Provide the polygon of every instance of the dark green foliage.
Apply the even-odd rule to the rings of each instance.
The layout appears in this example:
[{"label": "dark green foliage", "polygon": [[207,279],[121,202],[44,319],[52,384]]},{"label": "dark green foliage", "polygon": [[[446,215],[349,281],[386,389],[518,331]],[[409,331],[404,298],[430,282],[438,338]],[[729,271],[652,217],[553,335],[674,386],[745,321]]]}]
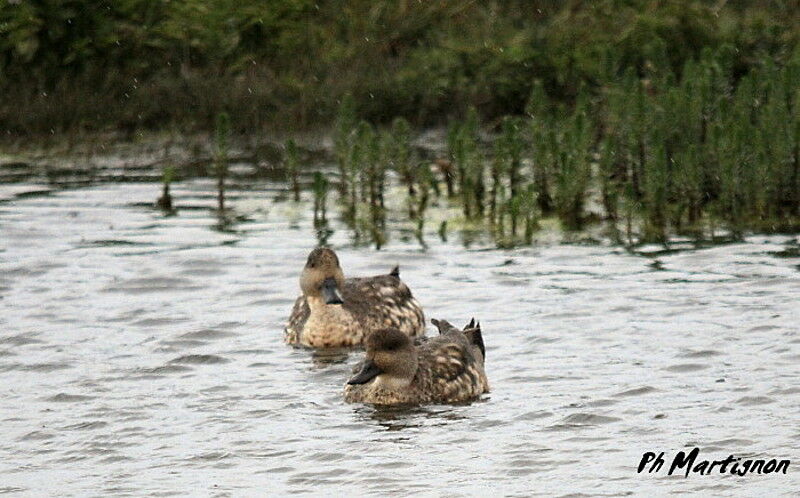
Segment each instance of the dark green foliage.
[{"label": "dark green foliage", "polygon": [[571,105],[583,84],[599,90],[629,69],[638,77],[656,81],[673,74],[680,77],[687,61],[699,59],[704,50],[718,51],[729,46],[726,68],[738,79],[766,59],[787,60],[800,38],[800,6],[796,1],[616,0],[545,0],[494,2],[399,1],[219,0],[121,0],[101,2],[94,0],[25,0],[0,2],[0,91],[6,97],[0,104],[0,129],[19,134],[46,134],[78,128],[95,130],[180,127],[213,130],[216,115],[223,109],[235,117],[236,133],[273,126],[297,128],[331,123],[344,96],[350,95],[359,115],[374,123],[386,123],[401,115],[416,125],[438,124],[475,106],[487,122],[508,114],[522,115],[536,80],[554,100]]}]

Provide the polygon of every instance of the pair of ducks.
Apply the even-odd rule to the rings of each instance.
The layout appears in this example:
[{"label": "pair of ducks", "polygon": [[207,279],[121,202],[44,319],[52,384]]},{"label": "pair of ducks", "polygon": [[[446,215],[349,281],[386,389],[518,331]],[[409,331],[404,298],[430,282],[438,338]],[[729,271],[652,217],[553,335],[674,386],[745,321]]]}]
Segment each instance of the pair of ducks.
[{"label": "pair of ducks", "polygon": [[354,375],[346,384],[344,393],[345,401],[382,404],[450,403],[473,399],[490,390],[484,368],[485,350],[479,325],[473,320],[461,331],[444,320],[431,319],[439,331],[439,337],[425,338],[425,321],[423,311],[409,289],[399,278],[399,268],[395,267],[389,274],[372,277],[345,279],[335,252],[328,248],[317,248],[311,252],[300,278],[302,294],[295,303],[285,331],[286,343],[320,348],[364,345],[366,357],[354,370]]}]

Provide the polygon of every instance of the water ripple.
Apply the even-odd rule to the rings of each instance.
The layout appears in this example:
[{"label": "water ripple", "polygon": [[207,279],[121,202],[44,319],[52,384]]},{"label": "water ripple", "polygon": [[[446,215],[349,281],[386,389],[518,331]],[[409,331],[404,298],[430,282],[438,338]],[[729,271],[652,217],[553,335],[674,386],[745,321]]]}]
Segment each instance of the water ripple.
[{"label": "water ripple", "polygon": [[[1,492],[26,496],[106,496],[399,495],[505,496],[736,495],[759,493],[777,497],[800,487],[797,472],[775,478],[662,478],[634,472],[644,450],[673,453],[697,445],[705,458],[753,455],[790,459],[800,444],[797,417],[800,343],[796,243],[786,236],[754,236],[735,244],[704,247],[652,245],[633,252],[601,244],[543,244],[537,247],[499,250],[453,228],[443,242],[432,225],[422,250],[405,218],[391,221],[387,244],[378,252],[364,246],[330,210],[330,238],[349,277],[385,272],[396,264],[428,315],[464,324],[473,316],[482,322],[492,392],[475,403],[387,408],[343,403],[342,387],[363,351],[312,352],[283,346],[281,329],[299,289],[298,276],[310,248],[319,243],[306,197],[299,203],[276,201],[286,186],[275,180],[231,184],[230,208],[247,219],[222,227],[214,209],[214,182],[199,177],[172,184],[179,211],[168,217],[151,207],[161,188],[155,183],[112,183],[67,189],[35,183],[0,186],[0,199],[7,199],[0,214],[0,420],[7,437],[0,442]],[[17,197],[15,193],[41,190],[49,195]]]}]

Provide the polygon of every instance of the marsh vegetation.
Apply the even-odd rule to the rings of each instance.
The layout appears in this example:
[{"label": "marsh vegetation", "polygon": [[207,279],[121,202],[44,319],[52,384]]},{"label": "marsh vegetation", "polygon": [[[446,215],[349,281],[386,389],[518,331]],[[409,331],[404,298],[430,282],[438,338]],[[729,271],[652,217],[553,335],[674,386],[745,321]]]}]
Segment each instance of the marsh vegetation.
[{"label": "marsh vegetation", "polygon": [[[666,241],[674,234],[698,239],[737,239],[747,232],[797,231],[800,222],[800,8],[795,3],[685,0],[666,2],[635,0],[500,2],[330,2],[319,4],[290,0],[274,2],[124,1],[106,5],[79,0],[63,3],[6,2],[0,8],[0,89],[0,125],[4,143],[65,137],[69,143],[103,144],[96,134],[113,131],[134,140],[144,131],[170,135],[164,148],[170,148],[176,133],[209,133],[212,152],[210,173],[217,181],[219,214],[225,214],[230,142],[237,137],[280,136],[280,162],[295,202],[306,188],[313,193],[315,217],[323,228],[332,191],[342,219],[378,246],[383,244],[393,185],[402,185],[402,215],[420,237],[435,222],[440,237],[457,228],[485,231],[501,246],[530,243],[542,227],[556,224],[567,231],[579,231],[602,222],[608,238],[626,244]],[[312,130],[331,136],[338,177],[302,180],[309,170],[294,132]],[[446,148],[433,157],[416,146],[421,133],[432,128],[446,128]],[[432,207],[453,206],[446,219],[429,215]],[[162,199],[170,199],[166,173]]]},{"label": "marsh vegetation", "polygon": [[415,137],[407,120],[399,116],[390,125],[377,128],[355,116],[351,99],[345,99],[340,106],[334,143],[340,174],[340,199],[344,217],[353,222],[360,220],[378,233],[384,225],[384,196],[388,173],[405,188],[408,219],[424,227],[426,209],[431,200],[460,206],[460,223],[490,230],[500,246],[530,243],[542,220],[557,220],[564,230],[578,230],[603,221],[612,240],[632,245],[644,242],[665,242],[673,235],[688,236],[699,240],[740,239],[745,232],[794,232],[800,227],[800,57],[796,56],[780,66],[771,61],[737,78],[730,50],[704,51],[699,58],[686,61],[680,71],[644,78],[628,69],[600,92],[583,86],[570,104],[557,101],[541,81],[535,81],[523,116],[506,116],[493,123],[481,122],[476,108],[469,108],[463,118],[450,121],[446,137],[447,157],[422,158],[413,145]]}]

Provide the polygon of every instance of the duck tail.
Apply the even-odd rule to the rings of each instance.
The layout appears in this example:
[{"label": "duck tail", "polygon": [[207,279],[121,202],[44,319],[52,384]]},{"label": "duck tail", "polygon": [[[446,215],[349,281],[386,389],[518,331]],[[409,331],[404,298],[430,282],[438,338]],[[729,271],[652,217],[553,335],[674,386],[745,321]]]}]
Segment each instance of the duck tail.
[{"label": "duck tail", "polygon": [[453,330],[455,327],[447,321],[442,319],[443,320],[438,320],[432,317],[431,322],[438,329],[440,334],[442,334]]},{"label": "duck tail", "polygon": [[389,274],[391,276],[398,278],[400,278],[399,267],[399,265],[396,265],[391,271]]},{"label": "duck tail", "polygon": [[470,322],[464,329],[464,333],[470,343],[478,347],[484,359],[486,355],[484,341],[483,342],[481,327],[479,322],[476,323],[474,317]]}]

